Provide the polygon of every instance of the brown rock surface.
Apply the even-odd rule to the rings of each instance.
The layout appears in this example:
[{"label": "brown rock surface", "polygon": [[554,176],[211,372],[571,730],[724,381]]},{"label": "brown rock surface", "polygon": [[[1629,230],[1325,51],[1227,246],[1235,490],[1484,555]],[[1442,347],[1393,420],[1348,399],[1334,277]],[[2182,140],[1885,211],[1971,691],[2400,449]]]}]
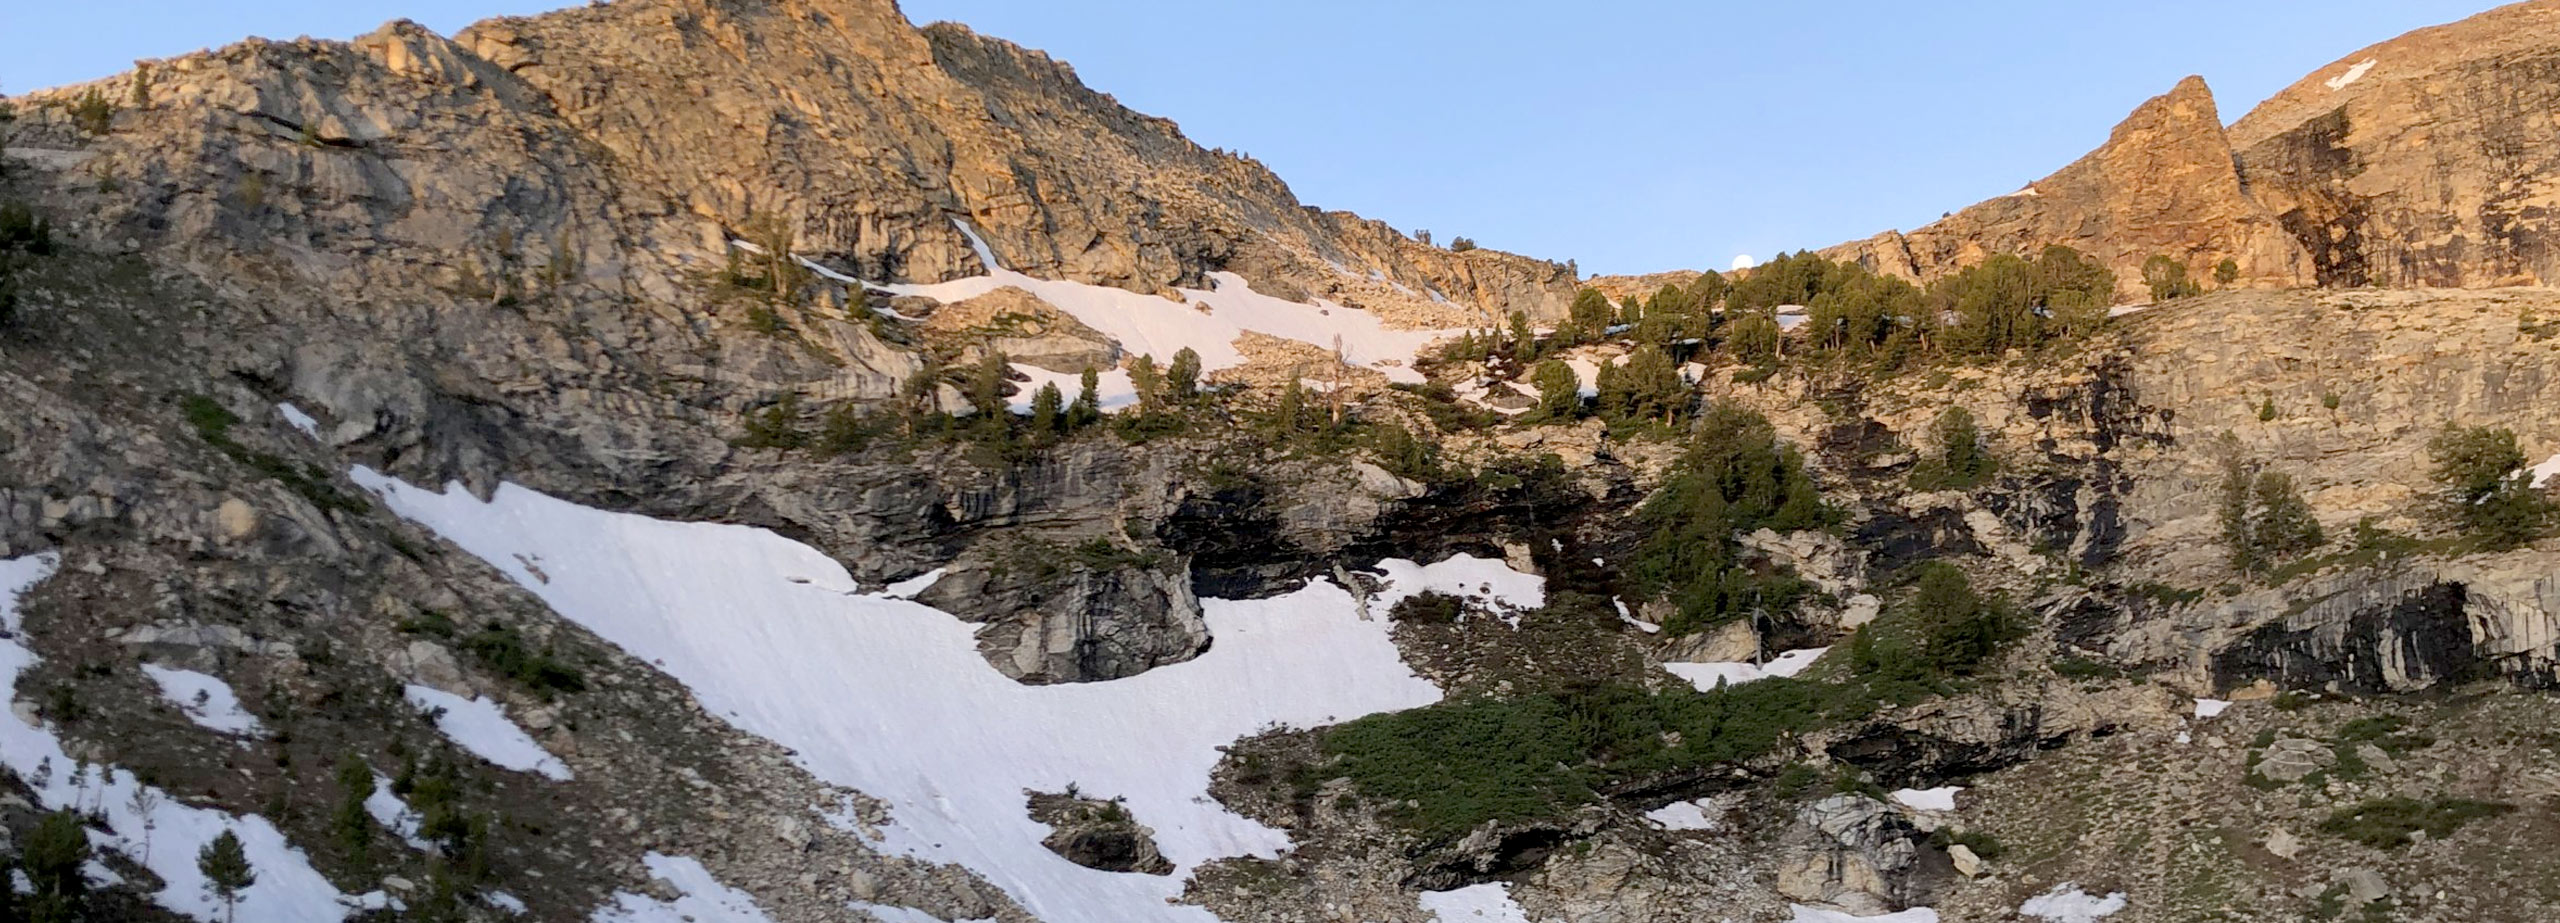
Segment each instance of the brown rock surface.
[{"label": "brown rock surface", "polygon": [[1825,255],[1857,261],[1877,271],[1919,281],[1933,280],[2002,252],[2030,256],[2051,244],[2071,245],[2116,271],[2120,297],[2145,295],[2140,266],[2155,253],[2180,258],[2200,278],[2226,257],[2237,263],[2246,284],[2284,285],[2307,282],[2309,261],[2268,211],[2251,198],[2236,167],[2211,93],[2201,78],[2189,76],[2168,93],[2145,102],[2114,130],[2106,144],[2069,166],[2010,195],[1986,201],[1912,232],[1890,232],[1830,249]]}]

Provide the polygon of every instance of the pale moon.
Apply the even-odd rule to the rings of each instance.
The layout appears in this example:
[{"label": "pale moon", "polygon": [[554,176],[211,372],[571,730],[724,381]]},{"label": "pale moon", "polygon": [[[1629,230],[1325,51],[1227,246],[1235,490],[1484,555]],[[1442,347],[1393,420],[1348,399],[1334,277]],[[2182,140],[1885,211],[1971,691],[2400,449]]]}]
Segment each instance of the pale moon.
[{"label": "pale moon", "polygon": [[1755,258],[1747,254],[1740,254],[1733,258],[1730,268],[1734,270],[1746,270],[1752,268],[1757,264]]}]

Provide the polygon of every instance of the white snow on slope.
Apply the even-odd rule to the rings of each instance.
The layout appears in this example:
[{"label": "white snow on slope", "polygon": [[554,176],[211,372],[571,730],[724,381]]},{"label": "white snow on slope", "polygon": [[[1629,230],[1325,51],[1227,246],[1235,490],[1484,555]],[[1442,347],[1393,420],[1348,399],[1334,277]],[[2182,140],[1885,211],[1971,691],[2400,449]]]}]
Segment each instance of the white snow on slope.
[{"label": "white snow on slope", "polygon": [[2093,923],[2122,910],[2127,906],[2126,894],[2119,892],[2111,893],[2102,898],[2085,893],[2075,884],[2066,882],[2043,894],[2028,900],[2020,908],[2020,914],[2056,923]]},{"label": "white snow on slope", "polygon": [[317,438],[319,434],[317,420],[290,402],[277,404],[277,409],[289,424],[306,435]]},{"label": "white snow on slope", "polygon": [[756,905],[749,894],[720,884],[695,858],[673,857],[651,852],[643,860],[655,878],[669,883],[679,894],[673,901],[662,901],[645,895],[624,891],[614,893],[613,902],[596,910],[589,918],[596,923],[772,923],[771,919]]},{"label": "white snow on slope", "polygon": [[889,598],[902,599],[911,599],[932,587],[946,574],[947,568],[938,567],[915,576],[888,584],[878,595]]},{"label": "white snow on slope", "polygon": [[1928,811],[1955,811],[1955,795],[1965,789],[1960,786],[1948,786],[1928,789],[1901,789],[1890,793],[1893,800],[1913,809]]},{"label": "white snow on slope", "polygon": [[503,713],[497,702],[486,697],[465,698],[427,686],[412,684],[405,686],[404,697],[420,711],[434,713],[438,730],[464,749],[502,768],[537,773],[551,779],[564,781],[573,778],[567,766],[543,748]]},{"label": "white snow on slope", "polygon": [[[854,580],[826,554],[761,529],[710,523],[678,523],[588,509],[505,483],[485,505],[457,486],[434,493],[358,468],[351,477],[382,494],[386,504],[497,567],[562,614],[689,686],[706,711],[794,750],[816,777],[884,799],[892,808],[882,848],[977,870],[1046,923],[1212,920],[1203,908],[1170,905],[1191,869],[1210,858],[1276,854],[1289,845],[1285,834],[1225,810],[1206,794],[1221,745],[1274,726],[1308,727],[1437,702],[1441,693],[1400,661],[1384,617],[1364,621],[1351,594],[1323,580],[1283,597],[1251,601],[1202,600],[1214,647],[1194,660],[1111,682],[1026,687],[993,670],[976,650],[973,626],[919,603],[854,593]],[[1171,876],[1117,874],[1077,866],[1039,845],[1049,829],[1026,816],[1024,790],[1062,791],[1071,783],[1090,796],[1122,798],[1181,871]],[[548,580],[536,579],[523,562],[538,556]]]},{"label": "white snow on slope", "polygon": [[[847,906],[851,909],[868,913],[883,923],[946,923],[946,921],[929,913],[909,907],[876,904],[860,901],[850,901]],[[951,921],[951,923],[992,923],[988,920],[974,919],[963,921]]]},{"label": "white snow on slope", "polygon": [[1378,566],[1388,585],[1368,602],[1372,616],[1386,613],[1405,598],[1428,591],[1473,598],[1515,628],[1521,613],[1544,605],[1543,578],[1514,571],[1504,562],[1461,553],[1429,566],[1398,558],[1381,561]]},{"label": "white snow on slope", "polygon": [[2530,485],[2537,488],[2548,486],[2556,479],[2560,479],[2560,454],[2556,454],[2530,469],[2531,480]]},{"label": "white snow on slope", "polygon": [[2365,76],[2378,62],[2378,59],[2367,59],[2352,66],[2343,73],[2324,82],[2333,92],[2341,90]]},{"label": "white snow on slope", "polygon": [[1421,908],[1433,915],[1437,923],[1529,923],[1526,914],[1509,895],[1508,885],[1503,883],[1484,883],[1446,891],[1424,891],[1417,896]]},{"label": "white snow on slope", "polygon": [[2193,711],[2194,717],[2198,719],[2209,719],[2217,717],[2230,707],[2234,703],[2224,700],[2200,698],[2195,701]]},{"label": "white snow on slope", "polygon": [[1679,831],[1713,831],[1721,829],[1722,809],[1711,800],[1703,798],[1672,803],[1645,813],[1644,817],[1666,830]]},{"label": "white snow on slope", "polygon": [[226,734],[256,737],[264,732],[259,722],[243,708],[231,687],[220,678],[198,672],[145,663],[141,670],[158,685],[163,697],[200,727]]},{"label": "white snow on slope", "polygon": [[[1106,286],[1036,278],[1004,267],[974,230],[964,222],[955,222],[990,271],[988,275],[928,284],[862,284],[879,291],[957,302],[1008,286],[1022,289],[1120,343],[1129,355],[1153,355],[1161,365],[1186,346],[1200,354],[1204,372],[1237,366],[1244,359],[1233,343],[1247,329],[1331,349],[1339,336],[1348,363],[1377,369],[1392,381],[1419,383],[1424,378],[1410,367],[1413,357],[1432,341],[1461,334],[1461,330],[1391,330],[1375,314],[1320,300],[1308,305],[1254,292],[1242,277],[1228,272],[1211,273],[1212,290],[1178,289],[1182,302]],[[1198,311],[1194,304],[1207,304],[1209,312]]]},{"label": "white snow on slope", "polygon": [[[269,822],[255,814],[236,818],[224,812],[186,805],[162,790],[141,785],[133,773],[110,767],[92,767],[80,785],[72,781],[77,765],[50,728],[30,723],[13,707],[0,709],[0,763],[26,781],[45,809],[75,807],[103,815],[110,833],[90,832],[93,846],[123,853],[150,868],[165,884],[152,899],[162,907],[200,921],[223,920],[225,910],[210,895],[195,859],[201,849],[227,829],[237,834],[259,878],[241,894],[238,918],[276,923],[338,923],[349,913],[341,896]],[[22,641],[18,597],[55,571],[59,557],[49,553],[0,561],[0,679],[0,689],[14,692],[19,677],[40,660]],[[150,851],[143,850],[147,816],[135,809],[135,791],[147,791],[154,801],[148,815]]]},{"label": "white snow on slope", "polygon": [[424,850],[431,848],[431,844],[419,835],[422,819],[403,799],[392,790],[392,779],[376,774],[374,792],[365,799],[364,806],[367,814],[386,829],[390,830],[404,842],[413,848]]},{"label": "white snow on slope", "polygon": [[1933,908],[1915,907],[1897,912],[1873,916],[1859,916],[1840,911],[1790,904],[1791,916],[1788,923],[1939,923],[1939,916]]},{"label": "white snow on slope", "polygon": [[1723,683],[1739,684],[1772,677],[1792,677],[1802,672],[1829,649],[1824,647],[1789,651],[1779,654],[1763,666],[1744,662],[1667,662],[1661,665],[1666,670],[1689,681],[1700,691],[1711,691]]}]

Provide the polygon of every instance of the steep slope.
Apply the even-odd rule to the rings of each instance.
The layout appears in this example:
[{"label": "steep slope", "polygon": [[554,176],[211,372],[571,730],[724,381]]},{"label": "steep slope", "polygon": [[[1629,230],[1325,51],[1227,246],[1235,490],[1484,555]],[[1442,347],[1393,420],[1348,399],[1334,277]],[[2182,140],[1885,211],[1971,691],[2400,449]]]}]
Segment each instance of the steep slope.
[{"label": "steep slope", "polygon": [[[797,252],[867,280],[930,282],[984,271],[954,220],[975,226],[1009,265],[1035,274],[1157,293],[1232,269],[1268,292],[1451,315],[1435,293],[1476,314],[1559,312],[1572,292],[1570,268],[1497,253],[1448,254],[1349,217],[1311,211],[1260,163],[1193,145],[1170,122],[1129,112],[1044,55],[948,26],[916,30],[888,0],[798,0],[770,3],[640,0],[481,23],[448,40],[401,21],[354,42],[259,42],[182,58],[86,87],[34,95],[40,111],[95,88],[129,109],[117,126],[146,127],[147,151],[123,130],[76,145],[93,167],[166,190],[107,217],[122,235],[189,247],[220,217],[232,224],[274,200],[265,231],[287,237],[329,237],[329,251],[399,251],[403,259],[485,278],[571,256],[589,280],[665,298],[672,276],[725,259],[722,235],[742,233],[757,215],[780,219]],[[338,202],[330,214],[300,214],[287,200]],[[326,275],[346,266],[302,262],[296,270]],[[243,196],[241,184],[270,183],[274,195]],[[31,142],[68,145],[79,139],[53,132]]]}]

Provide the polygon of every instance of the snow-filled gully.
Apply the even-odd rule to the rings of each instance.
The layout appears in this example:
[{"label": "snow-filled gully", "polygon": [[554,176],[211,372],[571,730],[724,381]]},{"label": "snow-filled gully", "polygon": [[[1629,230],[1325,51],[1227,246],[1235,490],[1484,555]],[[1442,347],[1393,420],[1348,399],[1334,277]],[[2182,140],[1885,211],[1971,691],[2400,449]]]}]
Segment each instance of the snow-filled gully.
[{"label": "snow-filled gully", "polygon": [[[1402,597],[1431,588],[1520,609],[1542,605],[1542,582],[1490,560],[1459,557],[1432,565],[1387,561],[1387,589],[1369,601],[1367,619],[1350,593],[1325,580],[1270,600],[1203,600],[1206,623],[1218,642],[1200,658],[1113,682],[1024,686],[994,671],[976,650],[972,626],[938,610],[854,582],[842,566],[819,551],[759,528],[671,521],[594,510],[505,483],[484,503],[457,487],[436,493],[359,468],[352,475],[400,515],[424,525],[505,573],[561,614],[685,684],[709,713],[791,749],[814,776],[886,800],[892,813],[880,849],[969,867],[1048,923],[1214,920],[1203,908],[1171,903],[1198,865],[1224,856],[1274,856],[1289,846],[1287,835],[1224,809],[1206,791],[1221,746],[1276,726],[1309,727],[1436,702],[1442,693],[1402,663],[1383,615]],[[1090,795],[1122,798],[1178,868],[1173,876],[1113,873],[1076,866],[1040,845],[1049,828],[1027,817],[1024,790],[1061,791],[1071,785]],[[544,580],[525,570],[528,560],[541,560]]]}]

